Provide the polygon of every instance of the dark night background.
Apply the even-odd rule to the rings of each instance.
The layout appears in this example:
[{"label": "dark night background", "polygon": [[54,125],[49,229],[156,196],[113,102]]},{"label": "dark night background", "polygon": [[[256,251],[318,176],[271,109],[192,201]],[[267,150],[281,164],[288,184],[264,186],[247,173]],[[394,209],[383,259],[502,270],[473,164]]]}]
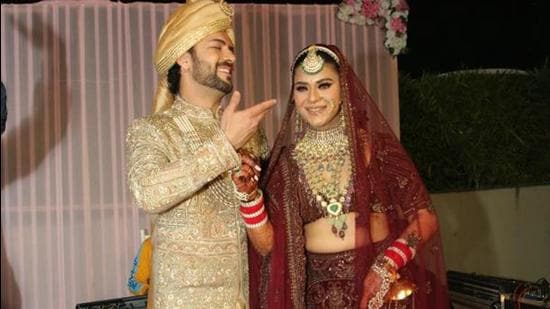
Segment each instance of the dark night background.
[{"label": "dark night background", "polygon": [[[493,68],[510,68],[527,70],[540,67],[550,61],[550,0],[408,0],[410,8],[408,30],[408,53],[399,57],[399,70],[416,76],[424,72],[445,72],[462,69]],[[257,1],[263,3],[313,3],[310,1]],[[312,1],[318,4],[336,4],[342,1]],[[251,1],[228,1],[237,4]]]},{"label": "dark night background", "polygon": [[[408,53],[399,56],[399,70],[417,76],[424,72],[445,72],[463,69],[492,68],[534,69],[550,64],[550,0],[408,0],[410,7],[408,30]],[[309,1],[275,1],[271,0],[255,1],[229,0],[230,3],[248,3],[337,4],[341,2],[333,0]],[[29,3],[38,1],[0,1],[4,3]],[[136,2],[124,0],[119,2]],[[155,1],[159,2],[174,2],[172,1]]]},{"label": "dark night background", "polygon": [[531,69],[541,67],[545,64],[550,65],[550,20],[548,14],[550,10],[550,0],[454,0],[409,0],[410,10],[408,30],[408,53],[399,57],[400,70],[416,75],[424,71],[435,72],[445,72],[459,69],[496,68]]}]

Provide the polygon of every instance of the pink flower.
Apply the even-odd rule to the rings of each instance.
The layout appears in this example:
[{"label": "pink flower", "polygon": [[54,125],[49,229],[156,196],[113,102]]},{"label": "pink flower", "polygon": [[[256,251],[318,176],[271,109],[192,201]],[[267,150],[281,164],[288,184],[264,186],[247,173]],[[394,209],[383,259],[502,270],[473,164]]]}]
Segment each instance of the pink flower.
[{"label": "pink flower", "polygon": [[396,17],[398,18],[393,18],[390,23],[390,28],[396,32],[404,33],[407,29],[406,25],[400,17]]},{"label": "pink flower", "polygon": [[376,19],[378,16],[380,7],[380,3],[379,0],[365,0],[363,6],[363,15],[368,18],[372,19]]},{"label": "pink flower", "polygon": [[396,6],[395,9],[399,11],[404,11],[409,9],[409,7],[406,1],[404,0],[399,0],[399,2]]},{"label": "pink flower", "polygon": [[354,6],[355,3],[354,2],[356,1],[352,0],[348,0],[346,1],[347,5],[352,6]]}]

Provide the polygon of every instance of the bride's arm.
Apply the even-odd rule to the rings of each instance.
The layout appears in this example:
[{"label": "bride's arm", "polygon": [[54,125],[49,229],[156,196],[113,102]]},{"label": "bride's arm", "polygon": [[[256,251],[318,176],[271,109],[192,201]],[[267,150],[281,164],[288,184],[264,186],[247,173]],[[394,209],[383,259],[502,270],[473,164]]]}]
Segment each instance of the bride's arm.
[{"label": "bride's arm", "polygon": [[263,257],[271,252],[273,245],[273,227],[268,217],[262,191],[258,187],[258,182],[261,170],[249,153],[245,152],[241,152],[242,165],[238,171],[232,173],[232,179],[235,187],[235,191],[237,196],[241,202],[240,211],[246,227],[248,236],[254,247]]}]

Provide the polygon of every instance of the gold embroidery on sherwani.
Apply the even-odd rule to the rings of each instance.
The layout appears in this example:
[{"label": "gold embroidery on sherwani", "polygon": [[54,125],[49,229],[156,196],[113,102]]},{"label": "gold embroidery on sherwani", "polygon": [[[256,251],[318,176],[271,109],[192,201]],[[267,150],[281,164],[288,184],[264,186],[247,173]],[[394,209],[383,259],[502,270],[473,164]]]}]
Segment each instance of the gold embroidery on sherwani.
[{"label": "gold embroidery on sherwani", "polygon": [[138,205],[148,212],[156,215],[153,236],[153,264],[154,308],[229,308],[244,307],[248,302],[248,267],[246,241],[246,232],[239,216],[238,205],[227,171],[241,163],[239,157],[219,127],[219,120],[210,110],[191,105],[178,98],[172,108],[160,114],[156,114],[136,121],[131,127],[127,136],[129,184]]}]

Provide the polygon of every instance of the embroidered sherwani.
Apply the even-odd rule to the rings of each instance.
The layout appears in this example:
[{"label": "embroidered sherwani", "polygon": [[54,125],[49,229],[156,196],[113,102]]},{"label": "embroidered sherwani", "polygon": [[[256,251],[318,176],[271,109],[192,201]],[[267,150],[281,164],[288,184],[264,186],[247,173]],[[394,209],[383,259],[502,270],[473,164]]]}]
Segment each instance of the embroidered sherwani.
[{"label": "embroidered sherwani", "polygon": [[138,205],[152,215],[154,224],[153,237],[152,298],[155,308],[235,308],[246,306],[248,299],[248,272],[246,234],[238,209],[239,204],[235,196],[228,171],[240,165],[240,158],[220,128],[219,117],[210,110],[187,103],[178,97],[169,110],[136,120],[128,130],[127,146],[129,185]]}]

